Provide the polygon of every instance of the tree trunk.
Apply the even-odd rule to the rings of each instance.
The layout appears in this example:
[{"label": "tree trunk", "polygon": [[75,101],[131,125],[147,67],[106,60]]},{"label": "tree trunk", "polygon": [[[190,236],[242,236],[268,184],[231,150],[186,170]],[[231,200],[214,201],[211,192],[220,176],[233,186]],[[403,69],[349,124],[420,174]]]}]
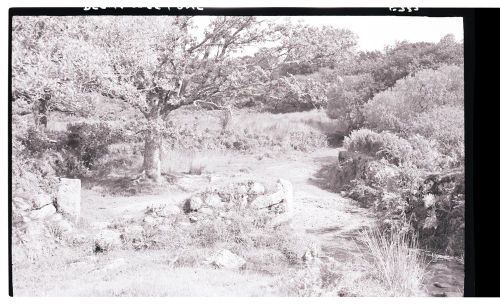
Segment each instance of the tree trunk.
[{"label": "tree trunk", "polygon": [[151,131],[147,133],[145,140],[144,157],[143,166],[145,173],[147,177],[152,179],[156,182],[161,182],[161,136]]}]

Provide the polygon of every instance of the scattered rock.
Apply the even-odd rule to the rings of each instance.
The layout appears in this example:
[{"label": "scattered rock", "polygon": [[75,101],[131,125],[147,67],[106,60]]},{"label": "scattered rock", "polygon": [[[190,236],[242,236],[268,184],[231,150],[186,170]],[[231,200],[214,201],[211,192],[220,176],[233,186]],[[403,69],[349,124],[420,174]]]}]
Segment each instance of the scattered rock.
[{"label": "scattered rock", "polygon": [[293,191],[292,184],[288,181],[280,178],[275,186],[277,191],[271,194],[259,196],[252,203],[252,207],[259,209],[268,208],[272,207],[281,203],[284,211],[289,211],[293,204]]},{"label": "scattered rock", "polygon": [[235,269],[239,269],[243,267],[247,262],[241,257],[233,253],[226,249],[222,249],[217,252],[211,257],[208,259],[208,263],[209,263],[217,268]]},{"label": "scattered rock", "polygon": [[122,243],[121,240],[121,236],[119,232],[107,229],[104,229],[106,230],[103,230],[95,237],[94,242],[94,252],[102,252],[111,250],[120,247]]},{"label": "scattered rock", "polygon": [[448,286],[445,286],[438,282],[434,282],[433,285],[434,286],[438,288],[445,288]]},{"label": "scattered rock", "polygon": [[55,221],[54,224],[58,227],[60,231],[64,233],[71,232],[73,229],[73,227],[70,222],[66,221],[68,220],[60,219],[62,220]]},{"label": "scattered rock", "polygon": [[31,209],[31,205],[24,199],[20,197],[14,197],[12,200],[13,208],[15,208],[15,210],[25,211]]},{"label": "scattered rock", "polygon": [[45,235],[46,231],[45,225],[41,222],[40,222],[34,221],[36,222],[29,223],[27,224],[25,229],[24,230],[26,238],[29,241],[38,240],[36,239],[42,236]]},{"label": "scattered rock", "polygon": [[302,256],[302,260],[307,264],[309,264],[319,257],[319,249],[317,245],[315,244],[311,244],[311,245],[307,247],[306,251],[304,252]]},{"label": "scattered rock", "polygon": [[180,214],[181,212],[180,208],[174,205],[164,205],[166,206],[162,206],[157,212],[157,215],[161,217],[166,217],[174,215]]},{"label": "scattered rock", "polygon": [[284,200],[286,204],[287,207],[291,207],[293,204],[293,187],[290,181],[281,178],[277,180],[279,181],[278,182],[279,190],[280,188],[283,192],[284,196]]},{"label": "scattered rock", "polygon": [[278,192],[271,194],[266,195],[262,195],[256,198],[251,204],[252,207],[256,209],[262,209],[269,208],[282,202],[284,198],[282,191],[278,191]]},{"label": "scattered rock", "polygon": [[156,226],[156,225],[161,224],[162,220],[163,219],[155,217],[148,215],[146,215],[143,220],[143,221],[145,225]]},{"label": "scattered rock", "polygon": [[109,263],[103,267],[97,269],[93,271],[95,272],[104,272],[117,269],[125,265],[126,263],[125,259],[123,258],[119,258],[113,260]]},{"label": "scattered rock", "polygon": [[80,214],[80,204],[81,182],[79,179],[60,178],[57,195],[57,207],[58,211],[69,217],[73,222],[77,222],[79,218]]},{"label": "scattered rock", "polygon": [[89,240],[89,239],[86,235],[77,233],[76,232],[72,232],[71,235],[67,240],[75,244],[83,244],[88,242]]},{"label": "scattered rock", "polygon": [[76,261],[68,263],[68,267],[73,268],[79,268],[84,267],[88,265],[88,263],[84,261]]},{"label": "scattered rock", "polygon": [[36,195],[32,198],[32,208],[35,209],[39,209],[45,206],[50,205],[53,203],[53,200],[51,196],[47,194],[43,193]]},{"label": "scattered rock", "polygon": [[198,221],[199,220],[197,216],[195,216],[191,215],[190,217],[189,215],[189,221],[192,223],[194,223]]},{"label": "scattered rock", "polygon": [[202,208],[197,211],[199,212],[206,215],[211,215],[213,214],[213,210],[209,208],[205,207]]},{"label": "scattered rock", "polygon": [[431,296],[436,297],[445,297],[447,296],[445,292],[433,292],[432,291]]},{"label": "scattered rock", "polygon": [[190,227],[191,225],[191,223],[187,222],[180,222],[177,224],[181,227]]},{"label": "scattered rock", "polygon": [[90,227],[94,229],[106,229],[109,225],[109,223],[107,222],[94,222],[90,224]]},{"label": "scattered rock", "polygon": [[53,215],[49,218],[50,223],[51,222],[57,222],[61,220],[63,220],[63,218],[61,214],[57,213]]},{"label": "scattered rock", "polygon": [[194,196],[190,198],[189,203],[189,211],[196,211],[202,207],[204,203],[200,196]]},{"label": "scattered rock", "polygon": [[107,270],[115,269],[122,266],[126,264],[126,262],[124,258],[119,258],[112,261],[112,262],[108,264],[102,269]]},{"label": "scattered rock", "polygon": [[462,297],[464,296],[463,293],[457,292],[446,292],[446,296],[449,297]]},{"label": "scattered rock", "polygon": [[261,183],[255,182],[254,182],[251,187],[249,191],[249,194],[257,195],[261,195],[265,193],[265,187]]},{"label": "scattered rock", "polygon": [[248,192],[247,186],[243,185],[239,185],[241,186],[238,186],[237,191],[238,194],[247,194]]},{"label": "scattered rock", "polygon": [[131,234],[133,234],[142,233],[143,229],[143,227],[139,225],[132,225],[129,227],[125,228],[125,232]]},{"label": "scattered rock", "polygon": [[220,197],[216,194],[212,193],[208,195],[207,194],[205,201],[205,202],[208,207],[215,208],[219,208],[222,206],[222,202]]},{"label": "scattered rock", "polygon": [[45,219],[56,213],[56,208],[52,205],[47,205],[39,209],[30,211],[29,218],[33,220],[38,220]]}]

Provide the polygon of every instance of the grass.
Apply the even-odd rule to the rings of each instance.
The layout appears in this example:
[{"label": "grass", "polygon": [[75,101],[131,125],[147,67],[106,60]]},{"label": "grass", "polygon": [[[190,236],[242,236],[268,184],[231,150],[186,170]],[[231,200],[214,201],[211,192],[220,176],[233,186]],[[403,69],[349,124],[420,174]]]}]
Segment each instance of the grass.
[{"label": "grass", "polygon": [[423,278],[426,271],[426,266],[424,262],[424,257],[417,248],[416,238],[403,233],[393,231],[387,234],[383,234],[376,230],[360,232],[361,243],[358,255],[354,255],[346,261],[339,262],[331,258],[314,265],[291,271],[279,282],[285,293],[290,296],[354,296],[358,297],[419,296],[425,295],[423,288]]},{"label": "grass", "polygon": [[[280,295],[271,287],[265,287],[274,284],[277,277],[247,270],[240,271],[217,269],[192,263],[187,266],[172,266],[168,260],[172,258],[172,251],[166,250],[133,251],[127,250],[117,250],[106,254],[92,255],[83,251],[78,252],[73,249],[67,248],[58,250],[52,257],[41,259],[37,262],[14,267],[14,296],[21,296],[261,296]],[[118,259],[125,259],[125,265],[109,270],[94,270],[110,264]],[[200,251],[199,257],[205,256],[208,252]],[[247,286],[241,288],[242,283]]]},{"label": "grass", "polygon": [[[158,227],[143,227],[142,231],[135,234],[121,236],[124,244],[121,248],[110,250],[103,253],[93,253],[92,233],[88,235],[89,240],[79,243],[68,241],[64,244],[39,255],[36,259],[21,261],[22,257],[18,257],[14,269],[14,287],[17,295],[44,296],[124,296],[210,296],[214,295],[249,296],[283,295],[274,286],[284,270],[290,267],[292,257],[288,254],[293,251],[297,257],[301,255],[301,246],[294,246],[307,241],[306,237],[291,236],[291,229],[285,225],[278,228],[258,227],[245,211],[234,210],[231,224],[217,218],[182,227],[174,220]],[[228,249],[245,258],[248,264],[244,270],[216,270],[202,262],[220,248]],[[140,218],[130,218],[120,217],[113,221],[108,227],[122,233],[130,227],[140,225]],[[92,232],[87,223],[81,222],[77,231]],[[126,263],[116,268],[105,269],[117,260]]]},{"label": "grass", "polygon": [[374,274],[387,290],[391,296],[416,296],[422,294],[422,284],[426,269],[426,265],[423,257],[418,250],[417,238],[406,233],[391,230],[388,234],[384,234],[377,230],[364,231],[361,235],[363,242],[372,257],[371,267]]}]

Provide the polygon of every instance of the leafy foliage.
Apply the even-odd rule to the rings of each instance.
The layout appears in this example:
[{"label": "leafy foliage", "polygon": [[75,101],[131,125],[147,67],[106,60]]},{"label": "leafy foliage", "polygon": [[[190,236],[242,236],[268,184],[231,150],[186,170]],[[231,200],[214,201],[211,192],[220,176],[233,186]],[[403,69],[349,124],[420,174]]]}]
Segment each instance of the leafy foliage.
[{"label": "leafy foliage", "polygon": [[315,108],[321,108],[326,106],[326,85],[319,81],[306,77],[301,78],[291,75],[287,77],[283,77],[272,83],[269,102],[268,103],[273,106],[272,110],[281,112],[300,111],[309,110]]},{"label": "leafy foliage", "polygon": [[374,82],[372,77],[368,74],[362,74],[358,75],[352,75],[338,78],[337,82],[333,83],[328,92],[328,104],[327,113],[330,118],[343,120],[348,125],[348,131],[358,128],[363,124],[364,118],[361,110],[364,104],[373,96],[374,90]]}]

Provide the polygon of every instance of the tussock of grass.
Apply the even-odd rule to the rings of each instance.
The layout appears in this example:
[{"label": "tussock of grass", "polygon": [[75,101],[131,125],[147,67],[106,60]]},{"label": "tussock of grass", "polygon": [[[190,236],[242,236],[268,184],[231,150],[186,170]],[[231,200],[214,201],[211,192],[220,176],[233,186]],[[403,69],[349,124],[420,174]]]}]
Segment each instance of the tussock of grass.
[{"label": "tussock of grass", "polygon": [[426,266],[424,260],[423,256],[418,253],[416,237],[402,232],[394,231],[384,234],[377,230],[364,231],[361,235],[364,244],[368,249],[372,257],[371,262],[372,272],[388,291],[389,295],[394,296],[415,296],[422,293],[422,284]]}]

